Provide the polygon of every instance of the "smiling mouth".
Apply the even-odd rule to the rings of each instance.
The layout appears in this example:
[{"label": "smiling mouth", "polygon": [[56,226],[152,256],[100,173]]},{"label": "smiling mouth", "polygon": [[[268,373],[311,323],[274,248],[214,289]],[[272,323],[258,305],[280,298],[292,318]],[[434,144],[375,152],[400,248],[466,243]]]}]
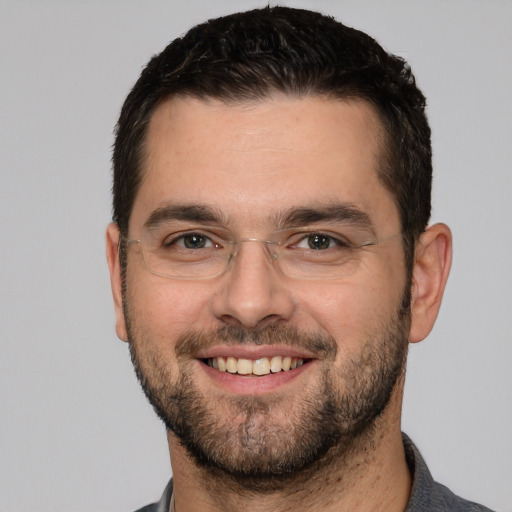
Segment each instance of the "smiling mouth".
[{"label": "smiling mouth", "polygon": [[265,357],[253,360],[249,359],[232,357],[218,357],[203,359],[204,363],[218,371],[247,376],[263,376],[276,373],[292,371],[302,366],[310,361],[309,359],[285,356],[281,356]]}]

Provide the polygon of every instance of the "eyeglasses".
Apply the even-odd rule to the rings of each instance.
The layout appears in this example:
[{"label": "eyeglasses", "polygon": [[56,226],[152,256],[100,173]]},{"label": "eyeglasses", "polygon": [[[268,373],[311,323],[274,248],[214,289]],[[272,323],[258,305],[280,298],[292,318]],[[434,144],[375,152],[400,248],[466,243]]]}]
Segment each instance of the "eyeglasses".
[{"label": "eyeglasses", "polygon": [[155,275],[173,279],[196,280],[215,278],[226,272],[240,252],[242,246],[251,243],[257,243],[262,247],[269,261],[285,276],[302,279],[321,280],[341,278],[354,273],[363,260],[365,252],[372,250],[382,243],[400,235],[401,233],[379,239],[367,229],[328,226],[328,229],[304,227],[280,230],[267,239],[250,238],[230,239],[229,233],[223,229],[200,226],[195,226],[185,229],[168,226],[164,229],[149,230],[141,239],[124,239],[128,247],[137,247],[146,269]]}]

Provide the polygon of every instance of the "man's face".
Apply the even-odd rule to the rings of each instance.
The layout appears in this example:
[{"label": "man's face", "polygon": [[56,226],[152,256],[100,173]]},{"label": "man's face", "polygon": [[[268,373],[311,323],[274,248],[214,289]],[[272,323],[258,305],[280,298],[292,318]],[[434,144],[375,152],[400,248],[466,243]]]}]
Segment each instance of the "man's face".
[{"label": "man's face", "polygon": [[[124,322],[119,322],[118,335],[131,341],[132,356],[145,391],[167,426],[196,459],[233,475],[262,476],[295,472],[321,458],[332,446],[346,446],[369,427],[386,406],[404,365],[409,323],[407,306],[408,290],[400,233],[400,218],[392,197],[378,179],[382,141],[378,117],[369,105],[361,101],[336,101],[317,98],[291,99],[285,97],[255,103],[228,105],[212,100],[174,99],[159,106],[149,125],[144,174],[131,216],[128,238],[145,240],[168,229],[226,236],[231,240],[249,239],[270,240],[279,231],[305,227],[315,232],[330,233],[345,229],[365,230],[381,242],[352,252],[349,271],[328,279],[285,276],[261,242],[244,241],[224,273],[208,279],[173,279],[153,274],[146,269],[137,243],[128,245]],[[189,236],[185,250],[201,250]],[[298,366],[288,370],[288,358]]]}]

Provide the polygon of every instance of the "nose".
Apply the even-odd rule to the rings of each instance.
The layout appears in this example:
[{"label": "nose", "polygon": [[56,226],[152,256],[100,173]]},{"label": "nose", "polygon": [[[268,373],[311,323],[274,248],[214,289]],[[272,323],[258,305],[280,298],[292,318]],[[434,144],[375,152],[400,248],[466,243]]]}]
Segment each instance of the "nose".
[{"label": "nose", "polygon": [[286,280],[272,263],[272,258],[265,244],[251,239],[244,239],[239,246],[227,272],[221,278],[219,291],[213,298],[212,309],[214,316],[226,324],[235,325],[251,329],[262,328],[271,324],[289,320],[294,312],[295,304],[291,291],[287,285]]}]

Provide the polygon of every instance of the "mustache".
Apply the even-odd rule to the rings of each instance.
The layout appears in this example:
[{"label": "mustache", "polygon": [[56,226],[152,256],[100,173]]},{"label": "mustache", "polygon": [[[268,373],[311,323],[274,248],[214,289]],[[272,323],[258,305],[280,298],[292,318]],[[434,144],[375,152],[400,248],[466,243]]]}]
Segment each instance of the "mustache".
[{"label": "mustache", "polygon": [[180,336],[176,343],[175,350],[177,357],[186,357],[195,354],[198,350],[211,348],[220,344],[224,344],[228,346],[252,345],[279,345],[305,349],[323,359],[334,360],[337,353],[337,345],[335,339],[325,333],[313,332],[303,332],[294,327],[281,325],[271,325],[258,330],[252,330],[240,326],[226,325],[219,328],[205,330],[191,329]]}]

